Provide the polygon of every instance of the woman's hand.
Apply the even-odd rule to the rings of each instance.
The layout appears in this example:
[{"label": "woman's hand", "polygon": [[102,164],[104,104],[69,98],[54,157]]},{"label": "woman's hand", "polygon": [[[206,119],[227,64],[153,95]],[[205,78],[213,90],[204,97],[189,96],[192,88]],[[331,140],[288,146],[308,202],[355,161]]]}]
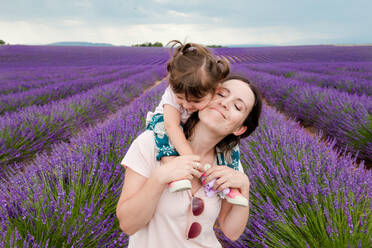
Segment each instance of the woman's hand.
[{"label": "woman's hand", "polygon": [[165,185],[173,181],[183,179],[187,179],[192,180],[193,176],[200,177],[202,173],[202,170],[200,164],[200,157],[195,155],[184,155],[182,156],[178,156],[171,160],[163,164],[156,169],[157,176],[161,183]]},{"label": "woman's hand", "polygon": [[206,184],[215,178],[217,179],[213,185],[213,189],[217,191],[222,191],[227,188],[239,188],[244,196],[249,196],[249,187],[250,183],[247,175],[242,172],[233,169],[227,166],[213,166],[205,172],[205,182]]}]

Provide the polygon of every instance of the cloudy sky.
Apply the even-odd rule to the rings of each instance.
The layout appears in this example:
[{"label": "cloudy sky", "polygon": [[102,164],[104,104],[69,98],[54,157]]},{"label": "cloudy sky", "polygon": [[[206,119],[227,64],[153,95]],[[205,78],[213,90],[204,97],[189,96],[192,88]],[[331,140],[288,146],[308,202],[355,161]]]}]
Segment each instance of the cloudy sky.
[{"label": "cloudy sky", "polygon": [[138,43],[159,41],[165,43],[173,39],[178,39],[182,41],[190,41],[205,44],[218,44],[222,45],[241,44],[295,45],[308,44],[355,43],[372,43],[372,14],[372,0],[277,0],[213,0],[151,0],[0,0],[0,39],[12,44],[45,44],[61,41],[78,41],[110,43],[116,45],[129,45]]}]

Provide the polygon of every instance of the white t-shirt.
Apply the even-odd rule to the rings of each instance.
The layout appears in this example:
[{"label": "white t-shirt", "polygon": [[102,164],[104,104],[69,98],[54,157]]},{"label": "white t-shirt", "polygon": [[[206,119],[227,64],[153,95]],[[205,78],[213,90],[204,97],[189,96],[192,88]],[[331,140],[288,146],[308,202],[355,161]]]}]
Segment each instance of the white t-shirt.
[{"label": "white t-shirt", "polygon": [[158,114],[158,113],[163,114],[163,107],[166,103],[172,106],[177,109],[180,113],[181,117],[181,123],[183,124],[186,122],[190,115],[190,113],[176,102],[176,97],[170,86],[168,86],[165,91],[158,106],[156,108],[154,112],[148,112],[146,118],[146,126],[151,120],[153,116],[153,115]]},{"label": "white t-shirt", "polygon": [[[214,248],[222,247],[213,231],[213,227],[220,211],[222,201],[217,195],[212,197],[207,197],[202,186],[194,195],[203,199],[204,203],[204,210],[202,214],[195,217],[190,213],[188,215],[191,199],[190,191],[184,191],[172,193],[167,189],[164,190],[160,198],[154,215],[150,222],[144,227],[129,237],[129,248],[172,248],[176,247],[193,248],[207,247]],[[156,147],[153,131],[146,130],[135,139],[131,145],[121,163],[121,165],[125,165],[144,177],[150,177],[155,168],[160,167],[160,162],[156,160]],[[188,218],[201,224],[202,228],[202,232],[198,237],[188,240],[186,238],[187,224]],[[240,164],[239,169],[243,171]]]}]

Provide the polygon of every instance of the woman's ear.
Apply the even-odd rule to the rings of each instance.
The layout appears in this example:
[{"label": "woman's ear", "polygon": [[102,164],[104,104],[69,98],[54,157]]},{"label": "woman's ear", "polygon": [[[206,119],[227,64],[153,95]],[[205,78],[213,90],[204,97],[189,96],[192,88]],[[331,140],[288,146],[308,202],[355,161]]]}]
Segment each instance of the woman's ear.
[{"label": "woman's ear", "polygon": [[247,126],[240,126],[240,127],[236,129],[233,133],[235,136],[239,136],[244,133],[247,129]]}]

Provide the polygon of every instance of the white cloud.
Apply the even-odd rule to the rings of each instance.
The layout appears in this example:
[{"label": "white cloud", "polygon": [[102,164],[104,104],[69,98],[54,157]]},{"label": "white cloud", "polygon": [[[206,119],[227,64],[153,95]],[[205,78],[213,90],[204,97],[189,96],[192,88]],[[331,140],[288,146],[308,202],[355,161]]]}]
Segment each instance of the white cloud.
[{"label": "white cloud", "polygon": [[180,12],[173,10],[169,10],[167,11],[168,15],[176,17],[191,17],[190,15],[182,12]]},{"label": "white cloud", "polygon": [[129,45],[138,43],[159,41],[165,44],[169,41],[175,39],[205,44],[247,44],[252,43],[285,45],[294,44],[300,44],[305,40],[314,40],[319,39],[324,40],[338,38],[336,37],[331,37],[326,33],[313,33],[306,30],[300,30],[293,28],[277,26],[273,26],[260,28],[241,28],[221,27],[214,25],[174,24],[160,24],[128,25],[118,26],[92,25],[75,20],[65,20],[57,25],[58,27],[44,23],[18,22],[0,22],[0,28],[3,32],[1,39],[12,44],[46,44],[59,41],[82,41],[111,43],[115,45]]}]

